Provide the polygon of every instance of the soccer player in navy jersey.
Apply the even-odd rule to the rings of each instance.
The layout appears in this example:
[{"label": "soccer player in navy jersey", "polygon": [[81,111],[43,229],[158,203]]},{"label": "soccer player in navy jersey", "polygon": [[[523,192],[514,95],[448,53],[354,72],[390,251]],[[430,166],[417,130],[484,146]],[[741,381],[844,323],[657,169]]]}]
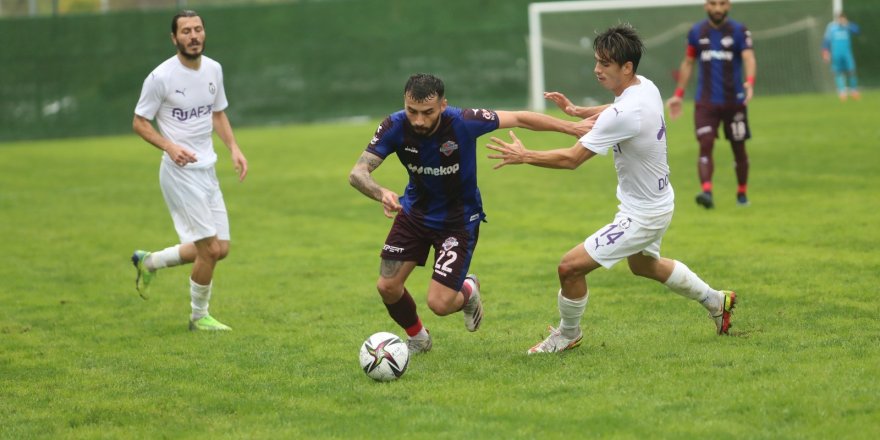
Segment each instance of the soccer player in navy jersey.
[{"label": "soccer player in navy jersey", "polygon": [[706,0],[704,7],[709,18],[695,24],[688,34],[686,54],[680,66],[677,85],[673,96],[667,100],[670,119],[674,120],[681,115],[682,99],[696,60],[698,64],[698,75],[694,115],[696,136],[700,147],[698,163],[698,173],[703,191],[696,196],[696,202],[707,209],[714,208],[712,179],[714,166],[712,154],[719,124],[723,125],[725,136],[730,142],[734,154],[737,183],[737,205],[748,206],[747,187],[749,164],[745,143],[751,137],[746,107],[753,95],[756,65],[750,33],[745,25],[728,18],[731,5],[729,0]]},{"label": "soccer player in navy jersey", "polygon": [[[408,335],[407,343],[411,353],[427,352],[433,347],[430,335],[420,319],[413,298],[404,284],[416,266],[424,266],[431,247],[434,251],[433,274],[427,292],[427,306],[439,317],[462,311],[467,330],[473,332],[479,328],[483,316],[479,280],[468,272],[477,242],[480,224],[485,218],[477,182],[476,141],[479,136],[501,128],[518,127],[541,131],[557,131],[578,137],[586,133],[592,121],[566,121],[538,113],[523,111],[496,111],[485,109],[465,109],[448,106],[443,80],[429,74],[417,74],[410,77],[404,88],[404,109],[390,115],[382,122],[350,173],[349,182],[366,196],[382,203],[385,216],[394,220],[381,252],[381,264],[377,288],[390,316]],[[378,184],[371,174],[393,152],[409,174],[409,182],[402,196]]]}]

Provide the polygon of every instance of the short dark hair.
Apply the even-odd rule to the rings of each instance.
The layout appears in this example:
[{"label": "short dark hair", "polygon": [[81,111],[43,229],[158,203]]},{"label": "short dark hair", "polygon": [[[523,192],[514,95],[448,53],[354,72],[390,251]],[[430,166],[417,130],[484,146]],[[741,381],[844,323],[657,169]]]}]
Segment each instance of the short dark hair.
[{"label": "short dark hair", "polygon": [[632,62],[633,66],[633,72],[636,72],[644,47],[643,43],[634,28],[626,22],[612,27],[603,32],[596,37],[593,42],[593,49],[600,59],[604,59],[612,61],[622,66],[627,62]]},{"label": "short dark hair", "polygon": [[201,19],[203,28],[205,24],[204,20],[196,11],[190,10],[182,10],[173,17],[171,25],[172,34],[176,35],[178,27],[178,22],[179,18],[186,17],[198,17]]},{"label": "short dark hair", "polygon": [[443,81],[437,77],[431,74],[419,73],[411,76],[406,83],[404,91],[407,96],[418,102],[422,102],[436,95],[438,101],[444,97],[445,89]]}]

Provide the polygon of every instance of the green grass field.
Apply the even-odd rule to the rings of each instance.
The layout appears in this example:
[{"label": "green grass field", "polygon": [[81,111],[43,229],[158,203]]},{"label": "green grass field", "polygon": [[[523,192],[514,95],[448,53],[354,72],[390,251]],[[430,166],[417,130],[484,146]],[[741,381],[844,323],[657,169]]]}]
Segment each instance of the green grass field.
[{"label": "green grass field", "polygon": [[[230,334],[195,334],[187,331],[189,266],[161,271],[146,302],[136,295],[129,256],[135,248],[160,249],[177,240],[158,186],[159,152],[134,135],[2,144],[0,152],[0,438],[410,438],[414,439],[731,438],[877,438],[880,433],[880,326],[878,316],[880,150],[877,117],[880,94],[869,91],[860,102],[839,103],[834,96],[759,97],[750,107],[754,138],[748,145],[752,165],[751,208],[736,208],[731,153],[726,143],[716,145],[716,210],[697,208],[696,150],[690,113],[669,126],[671,178],[678,196],[675,219],[663,242],[664,255],[684,261],[714,287],[737,290],[740,297],[731,337],[717,337],[702,308],[654,282],[632,276],[624,264],[590,275],[591,301],[584,320],[585,340],[579,349],[559,355],[527,357],[524,351],[558,322],[556,266],[562,254],[612,218],[616,205],[612,158],[599,156],[573,172],[513,166],[494,171],[482,152],[480,177],[489,223],[483,225],[473,268],[481,277],[486,315],[480,332],[466,333],[459,314],[443,318],[432,315],[423,301],[430,271],[417,268],[408,284],[434,337],[434,351],[414,358],[401,381],[373,383],[359,369],[357,354],[361,341],[376,330],[404,334],[387,315],[375,290],[379,251],[390,224],[378,206],[348,185],[347,174],[375,130],[376,123],[237,129],[237,137],[252,166],[247,181],[239,185],[221,143],[218,169],[232,221],[233,250],[216,272],[211,314],[236,329]],[[570,146],[574,140],[562,135],[516,131],[529,147]],[[406,175],[395,157],[375,173],[382,184],[401,191]]]}]

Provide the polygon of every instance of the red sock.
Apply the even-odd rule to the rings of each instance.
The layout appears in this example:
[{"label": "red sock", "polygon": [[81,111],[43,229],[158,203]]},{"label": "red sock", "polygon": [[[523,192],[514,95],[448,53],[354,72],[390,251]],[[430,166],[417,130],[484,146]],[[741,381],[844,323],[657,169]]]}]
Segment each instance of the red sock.
[{"label": "red sock", "polygon": [[468,303],[470,298],[472,294],[472,287],[466,280],[463,284],[460,292],[462,293],[463,297],[463,301],[462,308]]},{"label": "red sock", "polygon": [[423,326],[420,320],[421,319],[418,319],[416,324],[412,326],[405,328],[405,332],[406,332],[408,336],[412,337],[415,336],[422,330]]},{"label": "red sock", "polygon": [[742,185],[738,185],[738,194],[745,194],[747,189],[747,185],[745,184],[740,184]]},{"label": "red sock", "polygon": [[706,181],[701,184],[703,192],[712,192],[712,182],[710,181]]}]

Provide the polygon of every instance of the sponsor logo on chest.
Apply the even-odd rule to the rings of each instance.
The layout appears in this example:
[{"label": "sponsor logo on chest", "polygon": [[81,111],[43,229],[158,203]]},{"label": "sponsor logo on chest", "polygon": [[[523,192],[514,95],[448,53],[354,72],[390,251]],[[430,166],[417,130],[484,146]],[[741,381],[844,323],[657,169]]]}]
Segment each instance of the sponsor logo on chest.
[{"label": "sponsor logo on chest", "polygon": [[707,62],[712,60],[731,61],[733,58],[733,52],[729,51],[713,50],[705,50],[701,52],[701,61]]},{"label": "sponsor logo on chest", "polygon": [[412,164],[408,164],[407,167],[409,170],[415,174],[441,176],[449,175],[457,173],[461,166],[457,163],[447,167],[429,167],[419,166]]},{"label": "sponsor logo on chest", "polygon": [[[166,102],[172,105],[171,112],[171,116],[181,122],[212,115],[213,112],[213,97],[208,97],[197,91],[188,97],[187,88],[175,88],[173,94],[168,98]],[[217,90],[214,82],[209,82],[207,88],[210,95],[215,95]],[[195,106],[190,105],[200,102],[212,102],[211,104]]]},{"label": "sponsor logo on chest", "polygon": [[190,108],[186,109],[176,108],[171,109],[171,116],[176,119],[182,122],[192,119],[201,117],[212,114],[213,104],[209,105]]}]

